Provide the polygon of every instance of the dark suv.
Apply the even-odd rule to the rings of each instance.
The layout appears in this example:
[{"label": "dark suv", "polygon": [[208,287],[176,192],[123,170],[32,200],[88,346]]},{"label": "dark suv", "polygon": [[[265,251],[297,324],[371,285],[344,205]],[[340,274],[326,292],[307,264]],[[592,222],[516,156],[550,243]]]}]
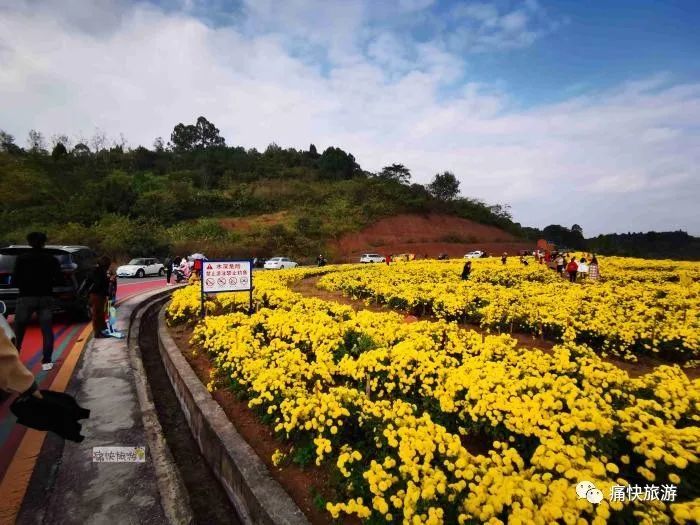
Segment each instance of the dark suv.
[{"label": "dark suv", "polygon": [[[96,263],[96,253],[86,246],[60,246],[50,245],[45,247],[47,251],[53,254],[60,263],[62,275],[62,282],[55,284],[53,291],[57,311],[66,311],[70,313],[78,320],[87,320],[91,317],[87,297],[81,297],[78,293],[78,289]],[[8,315],[14,313],[19,290],[12,285],[12,275],[17,256],[30,250],[30,246],[22,245],[14,245],[8,247],[0,248],[0,300],[6,303]]]}]

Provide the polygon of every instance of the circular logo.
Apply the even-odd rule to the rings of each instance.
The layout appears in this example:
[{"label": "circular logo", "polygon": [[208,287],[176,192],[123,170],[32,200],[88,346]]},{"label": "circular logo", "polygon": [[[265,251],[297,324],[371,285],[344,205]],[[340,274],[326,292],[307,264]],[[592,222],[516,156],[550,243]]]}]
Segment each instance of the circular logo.
[{"label": "circular logo", "polygon": [[244,285],[248,283],[248,278],[246,277],[241,277],[240,279],[240,283]]},{"label": "circular logo", "polygon": [[603,492],[596,488],[593,488],[588,491],[586,495],[586,498],[590,503],[595,504],[599,504],[603,499]]},{"label": "circular logo", "polygon": [[212,287],[210,286],[214,286],[215,282],[215,280],[211,278],[207,278],[206,281],[206,285]]},{"label": "circular logo", "polygon": [[588,491],[595,488],[595,486],[592,482],[588,481],[580,481],[576,486],[576,492],[579,499],[585,499]]},{"label": "circular logo", "polygon": [[579,499],[585,499],[589,502],[593,504],[598,504],[604,499],[603,492],[596,488],[592,482],[588,481],[580,481],[576,486],[576,492]]},{"label": "circular logo", "polygon": [[222,277],[219,277],[217,283],[222,286],[226,284],[226,279]]},{"label": "circular logo", "polygon": [[237,281],[236,277],[231,277],[229,280],[229,282],[231,285],[235,285],[237,282]]}]

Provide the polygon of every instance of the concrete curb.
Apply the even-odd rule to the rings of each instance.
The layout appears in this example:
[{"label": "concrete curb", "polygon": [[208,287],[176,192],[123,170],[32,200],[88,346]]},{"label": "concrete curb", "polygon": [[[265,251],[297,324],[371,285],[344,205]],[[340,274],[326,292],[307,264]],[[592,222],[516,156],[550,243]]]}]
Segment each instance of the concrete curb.
[{"label": "concrete curb", "polygon": [[165,368],[186,419],[204,457],[223,487],[243,523],[250,524],[308,525],[308,519],[285,491],[271,476],[264,463],[238,433],[222,409],[198,378],[168,332],[165,320],[165,312],[162,308],[158,317],[158,330],[159,348]]},{"label": "concrete curb", "polygon": [[135,385],[143,423],[150,453],[149,459],[154,467],[162,507],[169,524],[193,524],[194,520],[189,500],[189,496],[181,476],[165,439],[153,401],[153,397],[144,368],[138,340],[142,317],[150,310],[161,306],[169,297],[173,288],[151,295],[143,302],[138,305],[131,314],[126,344],[130,362],[132,367]]}]

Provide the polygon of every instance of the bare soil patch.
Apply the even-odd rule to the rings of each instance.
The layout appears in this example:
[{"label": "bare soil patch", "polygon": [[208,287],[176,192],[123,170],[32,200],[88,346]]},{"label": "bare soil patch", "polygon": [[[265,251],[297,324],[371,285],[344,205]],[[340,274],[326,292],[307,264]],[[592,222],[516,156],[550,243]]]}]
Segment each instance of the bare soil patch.
[{"label": "bare soil patch", "polygon": [[513,255],[522,249],[534,249],[534,243],[521,241],[509,233],[494,226],[485,225],[470,220],[444,214],[430,213],[428,214],[404,214],[382,219],[358,232],[346,234],[330,246],[340,261],[356,260],[362,253],[375,252],[383,254],[414,253],[421,258],[427,257],[434,258],[441,253],[446,253],[451,257],[461,257],[466,252],[479,249],[493,254],[499,254],[505,251]]},{"label": "bare soil patch", "polygon": [[247,232],[254,228],[259,228],[286,223],[289,217],[289,212],[285,211],[281,211],[275,213],[265,214],[246,217],[220,218],[219,222],[221,226],[229,230],[241,232]]}]

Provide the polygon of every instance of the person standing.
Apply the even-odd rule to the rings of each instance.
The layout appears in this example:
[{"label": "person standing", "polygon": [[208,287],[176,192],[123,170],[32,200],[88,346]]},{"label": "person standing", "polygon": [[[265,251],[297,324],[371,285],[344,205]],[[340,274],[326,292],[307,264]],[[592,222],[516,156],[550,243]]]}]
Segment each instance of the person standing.
[{"label": "person standing", "polygon": [[556,259],[555,257],[556,268],[557,272],[561,275],[563,273],[565,262],[565,260],[562,254],[557,254]]},{"label": "person standing", "polygon": [[92,325],[95,338],[103,338],[110,337],[102,332],[107,328],[105,319],[107,300],[109,293],[109,280],[107,272],[111,264],[109,257],[103,256],[98,259],[97,266],[93,269],[91,274],[88,278],[91,284],[90,292],[89,296],[92,314]]},{"label": "person standing", "polygon": [[170,285],[171,284],[171,280],[173,269],[173,260],[169,257],[167,257],[164,262],[164,266],[166,274],[166,285]]},{"label": "person standing", "polygon": [[576,281],[577,274],[578,270],[578,265],[576,262],[575,257],[572,257],[569,263],[567,264],[566,269],[567,273],[569,274],[569,278],[570,282],[575,283]]},{"label": "person standing", "polygon": [[472,262],[468,260],[469,261],[466,261],[461,274],[461,279],[464,280],[468,280],[471,272],[472,266]]},{"label": "person standing", "polygon": [[107,272],[109,287],[108,297],[111,304],[115,304],[116,302],[117,291],[118,279],[115,271],[110,268]]},{"label": "person standing", "polygon": [[53,368],[52,358],[54,339],[52,325],[54,301],[53,294],[53,286],[61,281],[61,269],[58,260],[45,249],[47,238],[46,234],[42,232],[32,232],[27,235],[27,240],[31,248],[28,252],[18,256],[15,265],[12,281],[19,290],[19,294],[15,312],[15,331],[18,351],[21,348],[27,325],[33,313],[37,313],[43,340],[42,370],[47,371]]},{"label": "person standing", "polygon": [[501,258],[501,261],[504,266],[507,262],[507,252],[504,252]]},{"label": "person standing", "polygon": [[585,278],[588,277],[589,270],[589,266],[587,262],[586,258],[582,257],[579,262],[578,265],[578,273],[581,278]]},{"label": "person standing", "polygon": [[200,279],[201,279],[203,263],[202,259],[198,257],[194,260],[193,267],[193,272],[199,280]]},{"label": "person standing", "polygon": [[589,280],[593,281],[597,281],[600,276],[598,259],[594,255],[589,265],[588,272],[588,276]]}]

